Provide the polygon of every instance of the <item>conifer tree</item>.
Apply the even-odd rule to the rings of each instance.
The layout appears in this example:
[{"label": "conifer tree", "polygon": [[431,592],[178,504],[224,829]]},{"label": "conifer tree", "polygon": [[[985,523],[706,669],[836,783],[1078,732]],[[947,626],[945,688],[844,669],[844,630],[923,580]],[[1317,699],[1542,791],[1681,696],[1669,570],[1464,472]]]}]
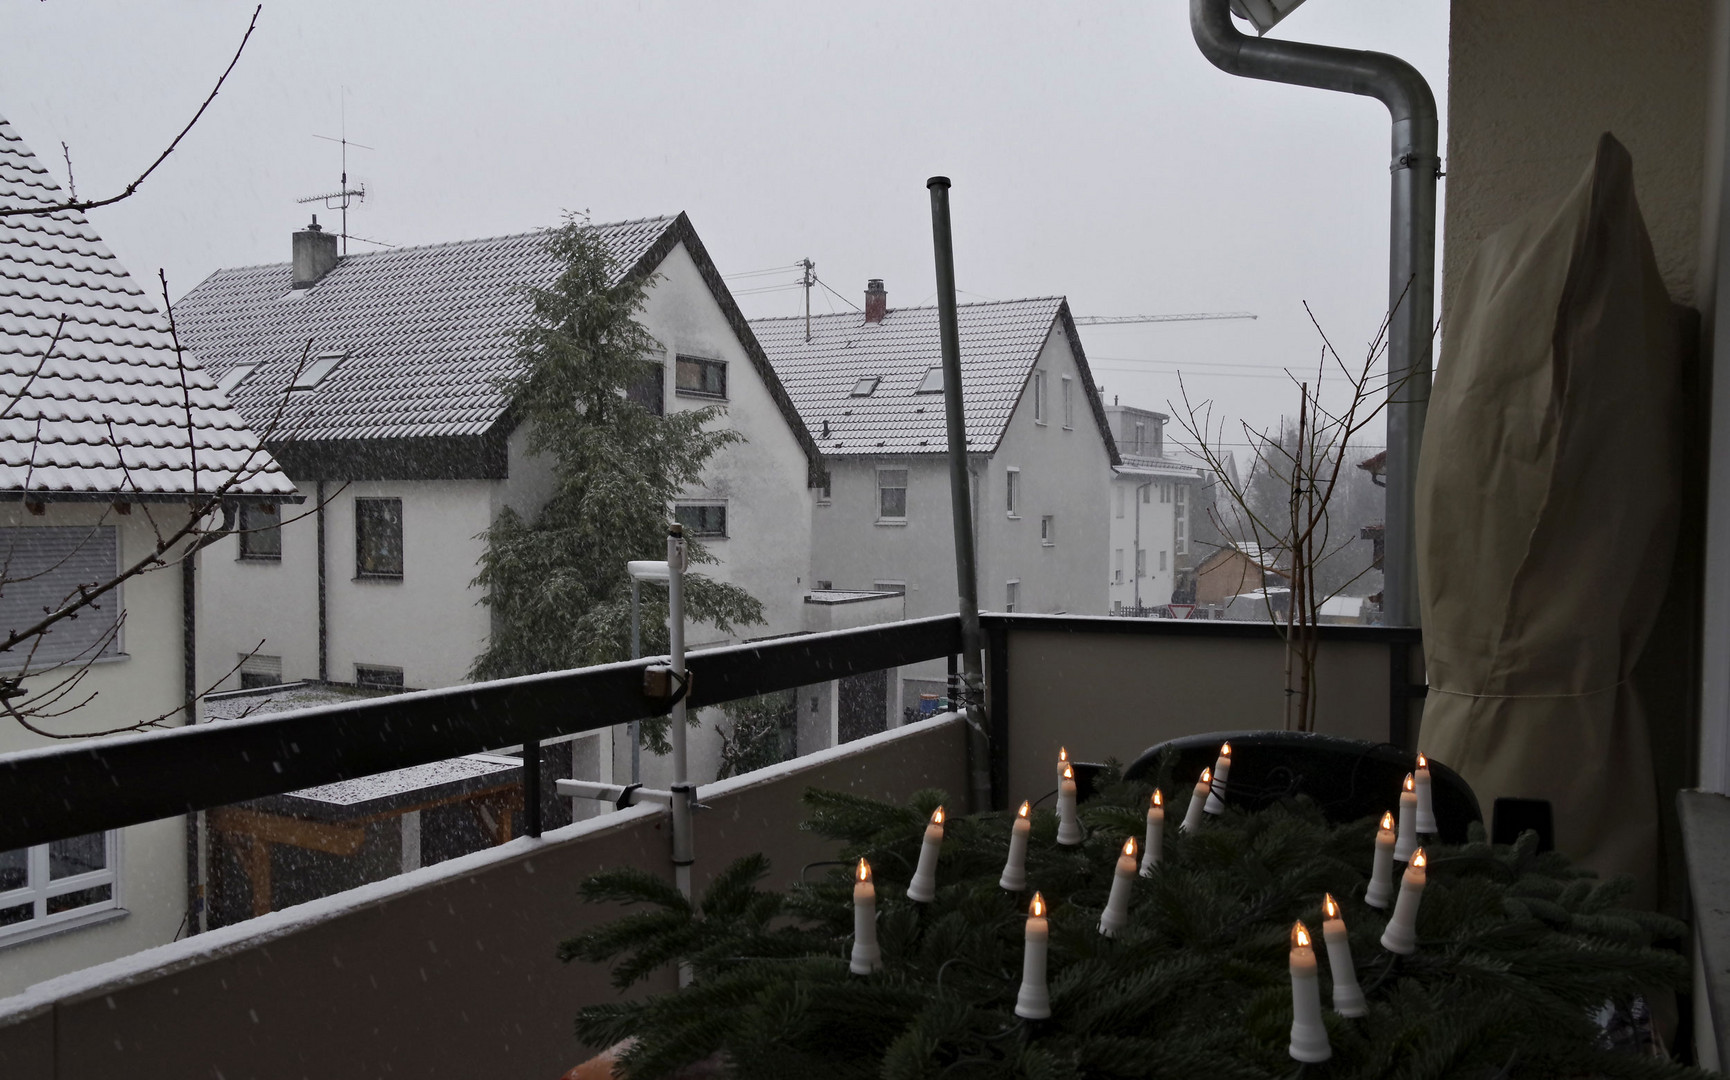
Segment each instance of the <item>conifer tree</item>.
[{"label": "conifer tree", "polygon": [[[551,286],[527,288],[532,317],[516,336],[518,367],[499,384],[528,430],[530,452],[549,455],[554,463],[554,490],[531,520],[506,507],[485,534],[486,548],[474,583],[484,588],[493,623],[489,646],[472,667],[475,678],[496,678],[618,661],[630,655],[630,560],[665,559],[667,525],[674,501],[717,451],[744,438],[738,431],[708,429],[719,410],[714,407],[657,414],[627,395],[658,369],[660,347],[637,320],[653,276],[626,274],[598,231],[581,218],[569,217],[546,241],[561,271]],[[685,585],[687,616],[729,634],[734,626],[762,623],[762,605],[745,590],[692,572]],[[641,627],[645,654],[666,651],[666,592],[649,586],[642,590]],[[656,752],[665,752],[665,720],[644,723],[646,741]],[[715,561],[698,542],[686,539],[692,566]]]},{"label": "conifer tree", "polygon": [[[669,964],[690,963],[695,982],[681,991],[584,1008],[576,1032],[593,1046],[631,1038],[621,1076],[649,1080],[705,1059],[718,1060],[731,1075],[756,1078],[916,1078],[1315,1077],[1673,1077],[1705,1075],[1648,1054],[1612,1050],[1594,1015],[1603,1005],[1686,985],[1686,962],[1656,942],[1680,937],[1686,928],[1665,916],[1617,907],[1628,883],[1597,881],[1526,835],[1514,846],[1492,846],[1477,826],[1467,845],[1432,848],[1414,955],[1399,958],[1378,944],[1388,915],[1361,902],[1372,854],[1373,820],[1333,826],[1307,799],[1288,800],[1255,814],[1232,809],[1191,834],[1178,831],[1186,799],[1172,799],[1163,860],[1150,877],[1135,879],[1130,924],[1111,939],[1096,932],[1118,850],[1127,835],[1141,838],[1149,785],[1115,782],[1082,809],[1088,837],[1078,848],[1057,846],[1055,815],[1036,810],[1024,894],[997,887],[1010,829],[1007,814],[951,817],[940,861],[937,898],[923,905],[905,899],[925,821],[945,794],[921,791],[905,807],[832,792],[808,792],[809,828],[837,841],[842,865],[825,879],[778,892],[761,888],[771,864],[762,854],[739,860],[718,877],[694,905],[649,872],[623,868],[595,874],[582,888],[587,900],[641,906],[561,946],[562,958],[610,964],[621,990]],[[1324,1011],[1333,1059],[1301,1069],[1287,1054],[1292,1013],[1287,961],[1292,922],[1302,917],[1319,939],[1323,893],[1341,900],[1369,1013],[1355,1020]],[[1050,1020],[1027,1022],[1012,1014],[1021,971],[1024,913],[1035,888],[1051,903]],[[866,977],[849,973],[852,860],[869,858],[876,880],[883,969]],[[1323,1003],[1330,1001],[1330,963],[1323,956]]]}]

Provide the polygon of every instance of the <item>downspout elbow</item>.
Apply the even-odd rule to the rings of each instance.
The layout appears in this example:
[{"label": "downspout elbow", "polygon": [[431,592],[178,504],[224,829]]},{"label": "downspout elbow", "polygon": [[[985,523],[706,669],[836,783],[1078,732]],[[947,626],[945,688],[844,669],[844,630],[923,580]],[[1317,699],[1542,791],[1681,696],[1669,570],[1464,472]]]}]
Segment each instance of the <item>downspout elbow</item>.
[{"label": "downspout elbow", "polygon": [[1410,63],[1388,54],[1250,36],[1236,29],[1229,11],[1230,0],[1190,0],[1192,33],[1200,52],[1218,68],[1237,76],[1337,91],[1376,98],[1386,106],[1395,125],[1412,124],[1411,141],[1415,148],[1434,153],[1438,132],[1437,105],[1428,83]]}]

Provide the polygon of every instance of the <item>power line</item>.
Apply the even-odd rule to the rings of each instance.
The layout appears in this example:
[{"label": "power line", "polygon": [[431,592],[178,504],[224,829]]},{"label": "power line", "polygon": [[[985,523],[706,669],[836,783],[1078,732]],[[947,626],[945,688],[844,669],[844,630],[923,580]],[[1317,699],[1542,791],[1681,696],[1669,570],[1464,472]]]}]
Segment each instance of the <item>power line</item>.
[{"label": "power line", "polygon": [[1074,316],[1073,321],[1078,325],[1109,325],[1139,323],[1154,323],[1184,321],[1189,321],[1257,319],[1257,315],[1252,312],[1234,312],[1186,313],[1147,315],[1102,316]]},{"label": "power line", "polygon": [[858,306],[841,294],[837,292],[821,279],[812,274],[816,283],[847,305],[862,313],[863,309]]},{"label": "power line", "polygon": [[744,278],[764,276],[800,269],[802,264],[796,263],[774,267],[723,275],[723,280],[732,280]]}]

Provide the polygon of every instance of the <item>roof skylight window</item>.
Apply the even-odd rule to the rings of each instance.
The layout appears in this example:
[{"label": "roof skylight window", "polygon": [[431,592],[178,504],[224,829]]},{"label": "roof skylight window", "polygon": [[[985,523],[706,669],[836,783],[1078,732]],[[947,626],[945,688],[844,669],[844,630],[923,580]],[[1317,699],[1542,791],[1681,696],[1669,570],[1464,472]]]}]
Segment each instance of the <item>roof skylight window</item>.
[{"label": "roof skylight window", "polygon": [[934,393],[942,393],[944,389],[943,371],[941,367],[932,367],[926,373],[922,381],[915,392],[919,394]]},{"label": "roof skylight window", "polygon": [[219,378],[217,382],[217,390],[225,396],[231,394],[236,387],[256,370],[257,364],[239,364],[225,371]]},{"label": "roof skylight window", "polygon": [[293,391],[314,389],[348,356],[347,351],[329,351],[319,353],[316,358],[305,365],[294,379],[289,389]]},{"label": "roof skylight window", "polygon": [[866,377],[859,379],[852,389],[851,396],[860,397],[872,396],[880,381],[880,377]]}]

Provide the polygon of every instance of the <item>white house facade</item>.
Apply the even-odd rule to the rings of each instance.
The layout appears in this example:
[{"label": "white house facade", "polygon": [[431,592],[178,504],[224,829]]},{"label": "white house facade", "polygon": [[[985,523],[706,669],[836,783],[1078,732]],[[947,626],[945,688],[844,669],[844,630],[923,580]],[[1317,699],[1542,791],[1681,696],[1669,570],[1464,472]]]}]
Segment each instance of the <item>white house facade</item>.
[{"label": "white house facade", "polygon": [[[202,664],[211,675],[256,651],[227,686],[313,679],[389,689],[439,687],[463,682],[490,639],[490,617],[475,579],[487,529],[506,506],[531,519],[550,492],[550,462],[527,451],[528,433],[494,383],[515,366],[513,334],[529,316],[521,285],[549,285],[557,271],[541,233],[337,257],[329,234],[296,233],[296,262],[216,272],[179,303],[183,337],[224,383],[237,407],[257,424],[312,509],[263,534],[245,534],[210,549],[205,619],[214,642]],[[821,458],[686,217],[682,215],[597,226],[625,273],[650,279],[638,321],[662,347],[661,385],[640,390],[657,409],[721,408],[717,423],[746,435],[717,454],[673,510],[719,561],[701,571],[744,588],[764,604],[768,625],[741,629],[753,638],[800,630],[809,572],[811,513]],[[621,740],[582,750],[604,779],[629,758]],[[699,778],[719,760],[718,739],[694,741],[691,766]],[[699,626],[689,638],[695,649],[731,640]]]},{"label": "white house facade", "polygon": [[[819,589],[903,592],[907,619],[956,611],[957,585],[937,308],[889,308],[881,282],[872,280],[864,313],[812,316],[808,341],[804,318],[756,320],[752,326],[823,453],[831,480],[815,505],[811,575]],[[1118,458],[1066,303],[1061,297],[962,305],[958,310],[980,606],[997,611],[1103,613],[1108,595],[1097,567],[1107,544],[1107,479]],[[943,680],[941,663],[902,670],[900,687],[890,689],[904,711]]]},{"label": "white house facade", "polygon": [[[42,733],[32,732],[15,716],[0,716],[0,754],[157,721],[169,727],[196,721],[185,706],[199,691],[188,672],[187,639],[196,640],[196,602],[186,603],[202,555],[184,543],[163,544],[200,509],[199,528],[219,528],[226,508],[286,503],[294,489],[205,372],[174,350],[165,319],[78,211],[0,217],[0,495],[0,640],[73,603],[81,589],[113,581],[123,569],[160,554],[164,565],[130,578],[95,604],[0,653],[0,688]],[[197,818],[175,818],[0,853],[0,998],[39,981],[169,942],[197,927]],[[61,204],[66,196],[8,123],[0,118],[0,206],[15,208]]]},{"label": "white house facade", "polygon": [[1196,485],[1202,476],[1196,468],[1165,455],[1164,426],[1168,417],[1163,413],[1116,404],[1103,407],[1121,454],[1121,464],[1112,469],[1108,574],[1111,611],[1135,613],[1171,604],[1178,585],[1180,567],[1187,567]]}]

